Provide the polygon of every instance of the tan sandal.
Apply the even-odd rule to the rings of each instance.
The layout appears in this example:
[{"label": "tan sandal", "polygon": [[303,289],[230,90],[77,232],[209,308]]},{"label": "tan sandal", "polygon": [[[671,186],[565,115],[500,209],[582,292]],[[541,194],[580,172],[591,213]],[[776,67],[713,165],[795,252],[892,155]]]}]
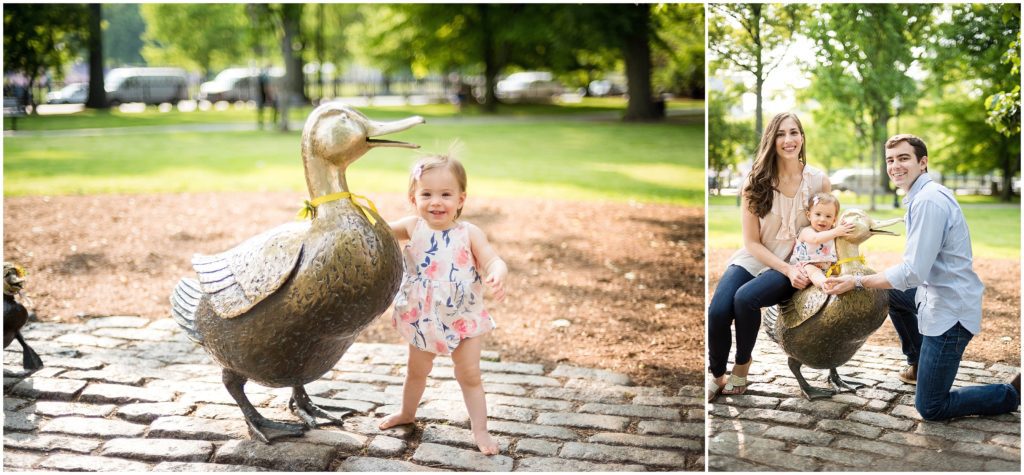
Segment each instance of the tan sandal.
[{"label": "tan sandal", "polygon": [[705,385],[706,391],[706,399],[707,403],[714,402],[721,393],[722,393],[724,386],[719,386],[713,376],[708,375],[706,379]]},{"label": "tan sandal", "polygon": [[726,384],[721,391],[721,394],[726,395],[741,395],[745,393],[748,383],[746,377],[742,377],[734,375],[730,375]]}]

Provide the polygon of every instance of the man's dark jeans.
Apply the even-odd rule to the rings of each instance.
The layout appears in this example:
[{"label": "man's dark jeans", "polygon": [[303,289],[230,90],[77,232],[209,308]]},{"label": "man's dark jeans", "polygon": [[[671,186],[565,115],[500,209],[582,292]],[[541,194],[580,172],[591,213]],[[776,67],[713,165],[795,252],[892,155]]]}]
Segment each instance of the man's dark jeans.
[{"label": "man's dark jeans", "polygon": [[994,384],[951,388],[959,368],[963,352],[973,335],[958,322],[943,334],[938,336],[923,336],[917,373],[917,387],[915,405],[918,411],[924,419],[934,421],[969,415],[994,415],[1008,413],[1016,410],[1020,403],[1020,394],[1010,384]]},{"label": "man's dark jeans", "polygon": [[889,316],[902,344],[902,352],[906,356],[908,364],[917,366],[922,344],[922,336],[918,330],[917,311],[915,300],[917,288],[911,288],[904,291],[889,289]]}]

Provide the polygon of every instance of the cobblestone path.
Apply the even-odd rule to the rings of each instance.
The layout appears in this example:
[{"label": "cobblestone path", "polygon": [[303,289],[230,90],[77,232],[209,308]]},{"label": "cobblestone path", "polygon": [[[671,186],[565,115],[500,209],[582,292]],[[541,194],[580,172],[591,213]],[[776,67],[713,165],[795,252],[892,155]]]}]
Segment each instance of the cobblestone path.
[{"label": "cobblestone path", "polygon": [[[710,406],[708,459],[709,471],[993,471],[1020,472],[1021,421],[1019,412],[992,417],[970,417],[941,422],[922,421],[914,406],[914,386],[902,383],[897,377],[906,360],[898,348],[866,346],[838,371],[846,379],[868,384],[855,393],[812,402],[804,399],[779,347],[762,333],[754,352],[749,388],[743,396],[723,397]],[[954,384],[958,386],[1006,381],[1020,369],[1006,365],[963,361]],[[803,373],[814,387],[827,387],[827,371],[805,369]]]},{"label": "cobblestone path", "polygon": [[[333,371],[306,387],[316,403],[326,408],[348,407],[356,410],[341,427],[325,426],[294,439],[283,439],[271,445],[250,441],[240,412],[220,382],[222,373],[201,348],[186,339],[171,319],[152,321],[136,317],[106,317],[79,324],[30,324],[22,333],[45,362],[45,368],[28,378],[21,375],[20,344],[12,343],[4,354],[4,470],[115,471],[672,471],[704,470],[704,408],[701,387],[685,387],[671,393],[664,388],[634,386],[626,374],[562,365],[546,373],[542,365],[503,361],[493,352],[486,353],[482,366],[490,417],[489,428],[501,445],[501,454],[489,457],[479,453],[472,440],[466,411],[448,358],[437,358],[415,425],[376,430],[377,418],[398,409],[407,350],[401,345],[355,344]],[[297,423],[286,407],[290,389],[272,389],[249,383],[245,391],[264,416]]]}]

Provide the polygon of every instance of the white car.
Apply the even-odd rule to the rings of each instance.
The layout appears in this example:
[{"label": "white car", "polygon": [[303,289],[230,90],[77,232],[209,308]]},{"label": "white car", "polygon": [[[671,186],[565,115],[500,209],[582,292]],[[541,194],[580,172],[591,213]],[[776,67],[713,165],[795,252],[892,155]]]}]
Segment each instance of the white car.
[{"label": "white car", "polygon": [[[239,67],[225,69],[218,74],[215,79],[201,84],[198,99],[212,102],[223,101],[233,102],[240,101],[256,101],[259,96],[259,77],[261,73],[259,69]],[[279,83],[285,74],[283,68],[271,68],[267,74],[271,90]]]},{"label": "white car", "polygon": [[553,79],[552,73],[540,71],[515,72],[496,84],[495,93],[499,99],[515,102],[549,102],[563,93],[563,88],[561,84]]},{"label": "white car", "polygon": [[62,104],[85,103],[88,96],[88,83],[73,83],[67,85],[61,89],[47,93],[46,98],[46,103],[51,104]]}]

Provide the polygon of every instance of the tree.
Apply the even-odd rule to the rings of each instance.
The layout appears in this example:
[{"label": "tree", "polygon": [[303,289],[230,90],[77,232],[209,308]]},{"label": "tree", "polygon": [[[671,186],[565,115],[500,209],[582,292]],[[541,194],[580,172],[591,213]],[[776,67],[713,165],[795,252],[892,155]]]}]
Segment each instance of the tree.
[{"label": "tree", "polygon": [[709,95],[708,108],[708,165],[717,178],[715,186],[716,192],[720,193],[721,177],[725,169],[736,165],[743,160],[751,158],[757,145],[758,137],[754,136],[752,127],[747,122],[735,122],[729,120],[729,109],[735,106],[739,101],[739,93],[732,87],[726,87],[720,91],[714,91]]},{"label": "tree", "polygon": [[105,109],[109,107],[106,98],[104,84],[102,35],[102,6],[98,4],[89,4],[89,34],[88,38],[89,48],[89,91],[85,106],[94,109]]},{"label": "tree", "polygon": [[481,73],[484,79],[483,109],[487,112],[496,112],[498,103],[495,88],[499,75],[509,66],[532,67],[551,62],[553,54],[559,50],[552,47],[554,40],[546,29],[536,27],[554,20],[553,12],[558,6],[537,4],[391,4],[378,6],[368,14],[366,22],[350,36],[360,41],[355,47],[363,58],[371,59],[374,64],[386,70],[409,66],[414,75],[421,77],[431,70],[451,71],[456,70],[466,73]]},{"label": "tree", "polygon": [[703,98],[705,94],[704,7],[700,4],[658,4],[653,7],[655,34],[653,41],[653,63],[652,80],[655,89],[681,96]]},{"label": "tree", "polygon": [[999,132],[989,124],[987,111],[981,105],[981,94],[970,90],[968,85],[961,84],[933,92],[934,97],[943,94],[929,110],[930,124],[934,130],[941,132],[942,140],[929,142],[930,163],[939,164],[944,169],[960,174],[974,173],[987,174],[998,168],[1002,175],[1001,191],[1003,200],[1009,200],[1012,196],[1011,179],[1019,171],[1020,149],[1020,135],[1008,136]]},{"label": "tree", "polygon": [[107,3],[102,7],[103,21],[107,26],[103,30],[103,55],[106,65],[110,66],[131,65],[144,65],[145,61],[141,53],[144,45],[143,36],[146,30],[146,23],[141,16],[138,4],[118,3]]},{"label": "tree", "polygon": [[[957,158],[974,163],[973,167],[986,170],[999,169],[1002,175],[1001,199],[1008,202],[1012,197],[1012,180],[1019,170],[1019,153],[1014,156],[1012,148],[1002,142],[1020,143],[1020,4],[963,4],[950,6],[950,20],[937,26],[930,42],[941,46],[932,48],[932,57],[928,64],[931,75],[929,85],[943,100],[955,103],[936,108],[951,124],[942,129],[954,134],[955,140],[951,145],[965,156]],[[982,137],[988,144],[975,144]],[[966,103],[958,98],[969,98]]]},{"label": "tree", "polygon": [[245,37],[239,33],[247,30],[248,22],[244,4],[141,4],[140,11],[147,25],[143,55],[148,63],[153,64],[199,68],[207,79],[220,69],[236,64],[246,50]]},{"label": "tree", "polygon": [[[912,49],[921,45],[927,32],[932,5],[862,4],[830,4],[821,6],[814,16],[808,35],[816,44],[815,64],[812,68],[817,94],[835,104],[848,104],[850,117],[863,117],[875,159],[875,168],[881,170],[879,186],[889,187],[884,170],[884,142],[887,138],[887,124],[893,113],[893,100],[898,97],[905,107],[913,109],[919,94],[915,80],[906,73],[916,58]],[[872,186],[871,209],[875,210],[876,192]]]},{"label": "tree", "polygon": [[615,51],[624,61],[629,99],[624,120],[647,120],[659,118],[661,113],[652,98],[652,56],[651,43],[657,39],[655,22],[650,4],[587,4],[583,5],[564,5],[560,13],[572,20],[565,23],[569,26],[557,30],[561,41],[571,43],[576,51],[595,51],[608,50]]},{"label": "tree", "polygon": [[[315,63],[319,66],[316,81],[320,87],[319,97],[325,96],[325,64],[330,63],[337,65],[351,58],[352,54],[349,48],[349,37],[346,30],[352,25],[365,21],[362,7],[371,5],[339,4],[335,3],[329,4],[320,3],[315,6],[315,10],[308,10],[303,19],[301,28],[306,37],[302,43],[314,45]],[[405,70],[409,70],[407,64]]]},{"label": "tree", "polygon": [[279,130],[286,132],[289,128],[289,108],[292,104],[309,102],[305,97],[304,86],[303,63],[302,53],[305,45],[301,42],[301,20],[304,4],[280,4],[268,7],[281,38],[280,45],[285,68],[285,75],[284,82],[278,92],[277,101],[279,112]]},{"label": "tree", "polygon": [[759,138],[763,129],[763,86],[766,79],[781,63],[797,29],[804,7],[798,5],[744,4],[713,4],[709,6],[711,13],[708,23],[709,48],[714,54],[712,69],[726,69],[752,75],[754,80],[754,93],[756,97],[755,116],[755,133]]},{"label": "tree", "polygon": [[[277,34],[278,42],[285,67],[285,77],[277,90],[276,101],[278,112],[278,130],[283,131],[289,130],[289,119],[288,108],[294,104],[308,103],[305,93],[304,77],[303,70],[305,45],[302,24],[304,4],[285,3],[287,4],[252,4],[247,7],[246,14],[254,25],[250,31],[256,32],[263,30],[265,24],[272,25]],[[249,45],[261,45],[256,39],[249,39]]]},{"label": "tree", "polygon": [[[27,79],[26,91],[30,91],[35,85],[37,80],[51,70],[60,75],[64,64],[75,58],[84,47],[88,34],[88,23],[89,13],[86,4],[4,4],[4,71],[23,74]],[[32,113],[36,113],[36,97],[29,97]]]},{"label": "tree", "polygon": [[[1011,77],[1019,77],[1021,58],[1021,7],[1010,4],[999,5],[1004,29],[1002,39],[1014,38],[1006,47],[1001,63],[1010,66],[1010,74],[1000,77],[1005,81],[1002,89],[995,92],[986,98],[985,103],[988,114],[986,122],[1002,134],[1008,136],[1019,135],[1021,130],[1020,101],[1020,83],[1011,80]],[[1004,191],[1009,190],[1009,186],[1004,186]],[[1008,181],[1003,185],[1009,185]],[[1003,196],[1008,200],[1009,196]]]}]

